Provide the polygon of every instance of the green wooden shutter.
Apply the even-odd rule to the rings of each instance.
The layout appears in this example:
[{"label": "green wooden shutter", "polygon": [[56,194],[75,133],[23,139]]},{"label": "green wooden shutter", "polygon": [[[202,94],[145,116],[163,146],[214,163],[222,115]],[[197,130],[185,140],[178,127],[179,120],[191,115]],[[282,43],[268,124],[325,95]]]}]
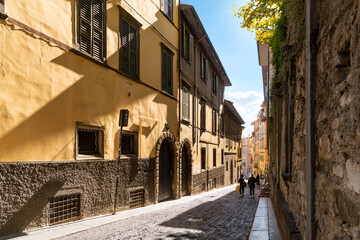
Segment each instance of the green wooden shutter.
[{"label": "green wooden shutter", "polygon": [[92,43],[91,34],[91,30],[92,32],[91,25],[92,25],[91,18],[91,0],[81,0],[80,3],[80,7],[79,5],[80,11],[79,16],[80,18],[79,25],[79,31],[80,35],[79,40],[80,46],[80,50],[87,53],[91,55],[91,41]]}]

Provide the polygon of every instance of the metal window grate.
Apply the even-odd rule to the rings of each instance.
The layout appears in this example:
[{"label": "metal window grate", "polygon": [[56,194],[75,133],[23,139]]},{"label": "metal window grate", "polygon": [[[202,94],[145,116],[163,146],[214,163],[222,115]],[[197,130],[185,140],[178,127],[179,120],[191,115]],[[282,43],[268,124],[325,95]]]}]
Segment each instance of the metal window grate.
[{"label": "metal window grate", "polygon": [[130,191],[130,206],[131,210],[133,208],[143,207],[144,205],[144,200],[145,196],[144,189],[140,189],[138,190]]},{"label": "metal window grate", "polygon": [[78,128],[78,153],[81,154],[99,154],[99,149],[98,144],[99,140],[99,130],[83,128]]},{"label": "metal window grate", "polygon": [[50,199],[49,200],[49,219],[50,225],[66,221],[77,218],[80,214],[80,194],[72,194],[70,195],[65,195],[54,197]]},{"label": "metal window grate", "polygon": [[204,182],[201,186],[201,190],[204,191],[205,191],[205,188],[206,186]]}]

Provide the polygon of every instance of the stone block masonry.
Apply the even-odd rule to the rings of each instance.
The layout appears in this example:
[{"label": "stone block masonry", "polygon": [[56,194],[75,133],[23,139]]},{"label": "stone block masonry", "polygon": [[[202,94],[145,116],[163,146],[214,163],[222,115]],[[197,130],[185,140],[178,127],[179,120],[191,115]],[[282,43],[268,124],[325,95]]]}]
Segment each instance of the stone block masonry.
[{"label": "stone block masonry", "polygon": [[[114,207],[115,181],[117,165],[117,160],[85,160],[83,161],[43,162],[21,163],[4,163],[0,164],[0,192],[5,193],[0,195],[1,209],[0,222],[0,235],[2,235],[45,226],[49,226],[49,201],[52,197],[73,194],[80,194],[80,214],[79,218],[85,218],[102,214],[111,213]],[[121,160],[120,186],[118,196],[118,206],[117,210],[129,209],[129,191],[140,188],[144,190],[144,205],[154,204],[154,169],[155,159]]]}]

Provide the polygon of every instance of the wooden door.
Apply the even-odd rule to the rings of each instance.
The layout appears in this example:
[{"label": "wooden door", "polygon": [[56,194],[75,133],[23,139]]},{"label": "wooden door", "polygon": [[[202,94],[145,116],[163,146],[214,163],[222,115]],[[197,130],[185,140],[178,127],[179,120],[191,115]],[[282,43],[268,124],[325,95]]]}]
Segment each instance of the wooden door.
[{"label": "wooden door", "polygon": [[172,186],[173,164],[173,158],[174,154],[169,142],[166,140],[164,140],[160,148],[159,159],[159,195],[158,200],[161,201],[168,199],[172,197]]}]

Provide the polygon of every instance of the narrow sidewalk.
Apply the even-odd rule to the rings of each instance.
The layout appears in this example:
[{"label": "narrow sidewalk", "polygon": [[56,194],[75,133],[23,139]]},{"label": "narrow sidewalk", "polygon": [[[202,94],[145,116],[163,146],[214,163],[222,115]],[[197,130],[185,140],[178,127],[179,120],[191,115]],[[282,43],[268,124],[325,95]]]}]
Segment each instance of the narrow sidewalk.
[{"label": "narrow sidewalk", "polygon": [[266,197],[260,197],[258,206],[252,227],[250,235],[249,240],[282,240],[279,230],[271,199]]}]

